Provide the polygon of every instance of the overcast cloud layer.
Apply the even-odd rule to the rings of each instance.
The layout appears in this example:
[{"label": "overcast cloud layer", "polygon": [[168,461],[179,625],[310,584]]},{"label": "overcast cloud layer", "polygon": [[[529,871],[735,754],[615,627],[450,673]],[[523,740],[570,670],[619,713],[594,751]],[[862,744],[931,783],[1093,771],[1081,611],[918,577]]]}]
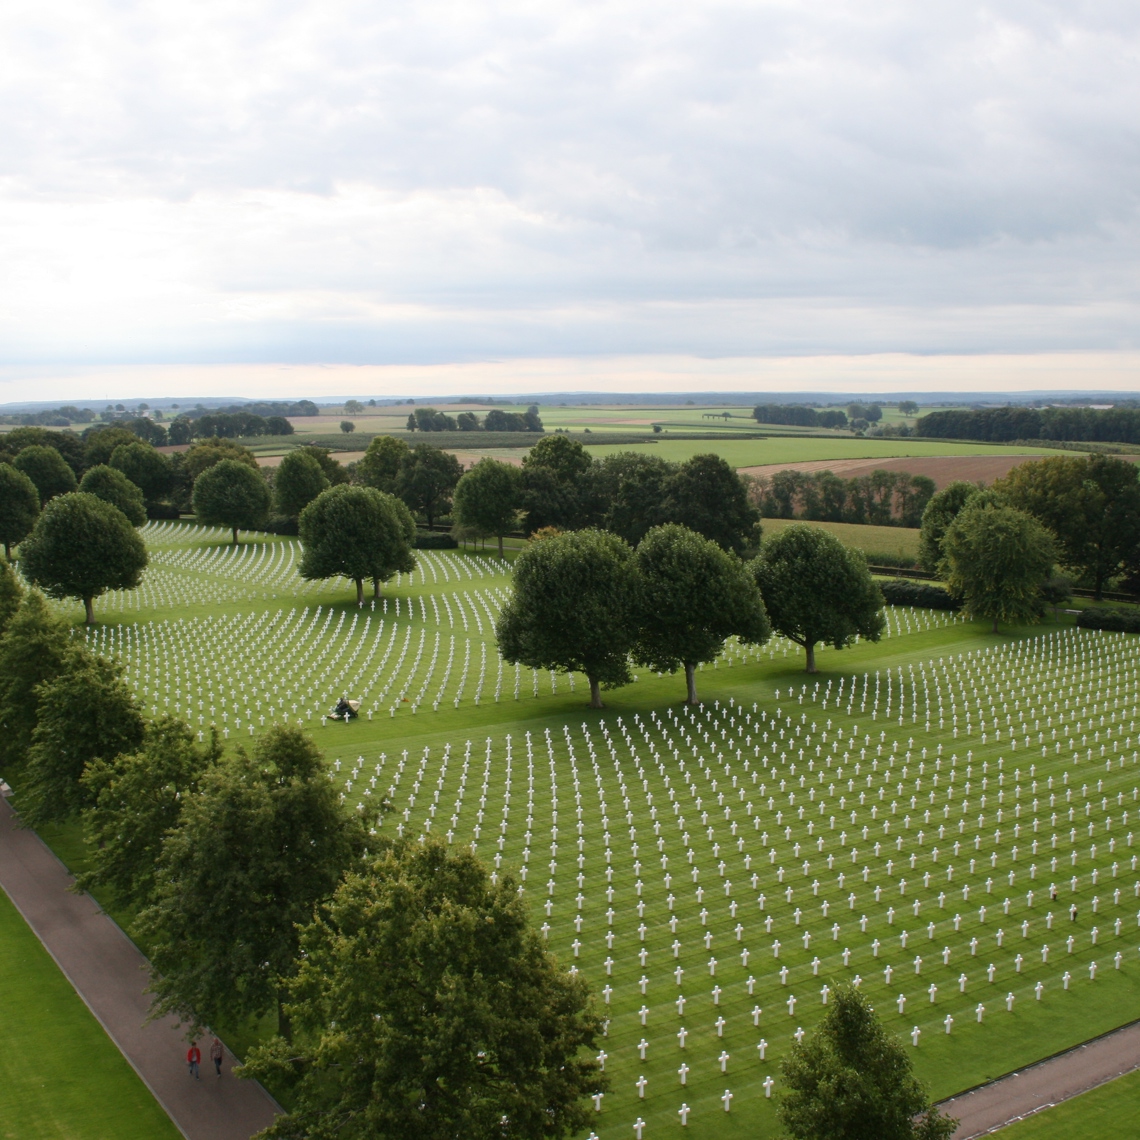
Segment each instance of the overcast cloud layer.
[{"label": "overcast cloud layer", "polygon": [[618,2],[563,4],[196,1],[192,4],[9,0],[0,17],[0,359],[17,368],[55,362],[430,362],[588,354],[1025,353],[1140,349],[1140,7],[1135,3],[816,3]]}]

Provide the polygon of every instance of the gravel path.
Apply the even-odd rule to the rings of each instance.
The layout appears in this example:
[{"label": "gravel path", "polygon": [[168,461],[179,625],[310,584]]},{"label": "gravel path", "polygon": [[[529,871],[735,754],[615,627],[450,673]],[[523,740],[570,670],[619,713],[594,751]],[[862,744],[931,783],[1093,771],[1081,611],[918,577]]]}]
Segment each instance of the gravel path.
[{"label": "gravel path", "polygon": [[1040,1110],[1069,1099],[1128,1072],[1140,1067],[1140,1022],[1114,1031],[986,1085],[941,1103],[939,1107],[949,1116],[958,1118],[960,1122],[952,1140],[965,1140],[984,1135]]},{"label": "gravel path", "polygon": [[227,1050],[222,1079],[215,1078],[208,1057],[208,1041],[199,1043],[203,1056],[201,1081],[190,1080],[184,1058],[188,1044],[172,1018],[148,1023],[147,962],[137,948],[89,895],[71,893],[72,876],[34,832],[19,827],[17,813],[0,797],[0,884],[89,1008],[187,1140],[245,1140],[270,1124],[279,1108],[258,1082],[236,1080],[231,1073],[233,1059]]}]

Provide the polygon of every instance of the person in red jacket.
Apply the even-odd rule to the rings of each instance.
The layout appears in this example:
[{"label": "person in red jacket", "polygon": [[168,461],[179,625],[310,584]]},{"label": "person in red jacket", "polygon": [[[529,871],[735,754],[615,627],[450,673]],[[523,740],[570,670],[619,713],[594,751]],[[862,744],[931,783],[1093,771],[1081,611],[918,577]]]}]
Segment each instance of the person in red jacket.
[{"label": "person in red jacket", "polygon": [[190,1075],[195,1079],[200,1080],[199,1069],[201,1058],[201,1054],[196,1042],[191,1042],[190,1046],[187,1053],[187,1061]]}]

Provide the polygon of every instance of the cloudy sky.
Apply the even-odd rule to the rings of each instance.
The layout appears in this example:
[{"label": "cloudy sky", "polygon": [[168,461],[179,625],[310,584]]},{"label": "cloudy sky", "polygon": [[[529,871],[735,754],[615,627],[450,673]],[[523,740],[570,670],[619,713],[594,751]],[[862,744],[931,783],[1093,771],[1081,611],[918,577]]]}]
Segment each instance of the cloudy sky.
[{"label": "cloudy sky", "polygon": [[576,388],[574,361],[613,361],[616,373],[703,359],[749,388],[774,360],[1033,359],[1066,382],[1140,386],[1140,5],[1123,2],[741,2],[653,0],[559,3],[196,0],[193,4],[98,0],[7,0],[0,16],[0,398],[54,398],[43,377],[121,374],[183,388],[197,376],[273,378],[276,366],[380,366],[484,367],[539,360]]}]

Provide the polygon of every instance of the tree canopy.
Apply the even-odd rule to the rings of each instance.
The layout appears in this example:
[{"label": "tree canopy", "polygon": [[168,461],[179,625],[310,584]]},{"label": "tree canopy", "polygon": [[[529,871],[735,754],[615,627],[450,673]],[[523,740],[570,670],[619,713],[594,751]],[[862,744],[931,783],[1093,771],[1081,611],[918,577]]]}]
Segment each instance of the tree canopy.
[{"label": "tree canopy", "polygon": [[13,466],[27,476],[37,488],[40,501],[44,503],[57,496],[75,491],[77,486],[76,476],[59,451],[50,446],[33,445],[20,450],[13,461]]},{"label": "tree canopy", "polygon": [[12,545],[20,542],[32,529],[40,510],[40,496],[37,487],[28,475],[11,464],[0,461],[0,541],[4,544],[5,558],[10,558]]},{"label": "tree canopy", "polygon": [[396,482],[396,493],[411,510],[424,515],[430,529],[437,517],[449,511],[454,490],[463,473],[462,466],[456,456],[430,445],[417,444],[401,462]]},{"label": "tree canopy", "polygon": [[256,458],[249,449],[228,439],[222,438],[206,438],[195,444],[183,455],[182,467],[187,478],[193,483],[206,470],[224,460],[232,460],[243,464],[256,472],[260,470]]},{"label": "tree canopy", "polygon": [[633,654],[638,661],[659,672],[672,672],[680,666],[685,669],[688,703],[697,704],[695,676],[696,665],[717,659],[727,638],[734,635],[751,645],[765,642],[772,633],[756,582],[741,562],[708,539],[680,525],[672,524],[649,530],[634,553],[637,638]]},{"label": "tree canopy", "polygon": [[806,672],[816,673],[814,648],[820,642],[840,649],[852,643],[858,636],[877,642],[884,628],[882,595],[872,579],[862,553],[844,547],[834,536],[818,527],[791,525],[765,541],[753,568],[773,628],[806,649]]},{"label": "tree canopy", "polygon": [[134,697],[123,679],[121,667],[107,659],[79,650],[69,666],[37,687],[37,721],[28,755],[26,778],[27,803],[22,805],[22,816],[31,826],[63,821],[77,814],[91,799],[81,779],[87,766],[97,760],[108,760],[139,745],[143,735],[143,718]]},{"label": "tree canopy", "polygon": [[86,471],[79,485],[80,492],[94,495],[119,509],[134,527],[142,526],[148,520],[142,490],[121,471],[108,465],[98,465]]},{"label": "tree canopy", "polygon": [[1052,536],[1037,520],[1028,514],[979,495],[961,511],[947,530],[942,543],[947,571],[947,583],[952,593],[961,598],[964,610],[972,616],[991,620],[993,631],[997,632],[1000,621],[1036,621],[1040,616],[1044,605],[1040,586],[1050,577],[1055,557],[1055,546]]},{"label": "tree canopy", "polygon": [[135,929],[149,946],[156,1014],[173,1013],[193,1027],[263,1016],[277,1007],[281,1029],[289,1037],[288,1020],[280,1015],[285,983],[298,951],[298,928],[312,921],[316,906],[331,896],[343,872],[363,848],[366,832],[356,816],[343,808],[314,743],[297,728],[276,725],[258,739],[251,755],[241,750],[216,762],[201,777],[197,795],[185,798],[178,823],[162,845],[151,904],[139,915]]},{"label": "tree canopy", "polygon": [[234,459],[223,459],[202,472],[194,483],[192,500],[195,513],[202,524],[226,527],[232,529],[233,543],[237,545],[239,529],[253,529],[263,526],[267,519],[271,498],[269,489],[260,471]]},{"label": "tree canopy", "polygon": [[24,590],[19,579],[7,559],[3,557],[0,561],[0,638],[18,611],[24,595]]},{"label": "tree canopy", "polygon": [[110,466],[120,471],[141,490],[145,499],[150,502],[159,500],[170,491],[172,479],[172,467],[169,459],[150,445],[137,440],[129,444],[122,444],[115,448],[109,461]]},{"label": "tree canopy", "polygon": [[75,598],[83,601],[87,624],[94,622],[93,600],[108,590],[135,589],[148,560],[145,544],[126,517],[118,508],[90,493],[74,492],[57,498],[47,504],[30,535],[20,546],[21,569],[26,579],[54,598]]},{"label": "tree canopy", "polygon": [[835,986],[829,1007],[814,1032],[805,1041],[793,1043],[781,1067],[788,1091],[778,1106],[778,1115],[793,1140],[949,1140],[958,1121],[941,1116],[915,1075],[903,1044],[884,1030],[865,995],[851,985]]},{"label": "tree canopy", "polygon": [[962,481],[953,481],[942,490],[933,495],[927,504],[922,516],[919,540],[919,564],[929,572],[937,572],[943,558],[942,541],[948,528],[968,501],[980,491],[978,484]]},{"label": "tree canopy", "polygon": [[273,491],[275,509],[279,514],[288,518],[297,518],[305,507],[330,486],[318,460],[306,449],[302,448],[286,453],[275,472]]},{"label": "tree canopy", "polygon": [[1098,454],[1085,456],[1061,456],[1020,464],[993,485],[1011,506],[1033,515],[1056,536],[1058,561],[1094,589],[1096,597],[1101,597],[1106,585],[1132,562],[1140,545],[1140,474],[1135,463],[1112,456]]},{"label": "tree canopy", "polygon": [[472,854],[431,840],[387,845],[353,869],[300,939],[303,952],[288,1009],[299,1031],[294,1044],[279,1039],[252,1051],[242,1075],[292,1085],[291,1109],[262,1134],[265,1138],[320,1140],[449,1140],[453,1137],[559,1138],[582,1131],[593,1116],[587,1096],[608,1086],[593,1056],[602,1027],[583,979],[568,975],[545,950],[509,875],[496,884]]},{"label": "tree canopy", "polygon": [[521,479],[518,468],[486,456],[461,478],[455,489],[453,509],[457,531],[478,537],[498,537],[499,556],[503,557],[503,535],[514,529],[517,524],[518,504]]},{"label": "tree canopy", "polygon": [[356,477],[363,484],[388,493],[395,493],[397,477],[402,463],[409,453],[408,444],[403,440],[389,435],[379,435],[372,439],[362,459],[357,463],[355,471]]},{"label": "tree canopy", "polygon": [[356,583],[358,605],[363,604],[363,580],[371,579],[377,594],[380,581],[385,581],[398,571],[409,573],[416,565],[412,547],[416,526],[406,507],[399,499],[369,487],[342,485],[323,492],[302,511],[299,522],[303,553],[299,569],[303,578],[320,579],[342,574]]},{"label": "tree canopy", "polygon": [[756,548],[760,540],[760,514],[748,500],[745,488],[735,470],[719,455],[705,454],[694,456],[682,464],[667,482],[663,514],[667,521],[681,524],[711,540],[722,548],[742,556]]},{"label": "tree canopy", "polygon": [[600,530],[582,530],[534,540],[515,562],[514,592],[500,613],[496,630],[501,652],[506,660],[537,668],[585,673],[590,683],[591,707],[602,708],[600,689],[629,682],[628,656],[634,637],[634,574],[630,547],[619,537]]}]

